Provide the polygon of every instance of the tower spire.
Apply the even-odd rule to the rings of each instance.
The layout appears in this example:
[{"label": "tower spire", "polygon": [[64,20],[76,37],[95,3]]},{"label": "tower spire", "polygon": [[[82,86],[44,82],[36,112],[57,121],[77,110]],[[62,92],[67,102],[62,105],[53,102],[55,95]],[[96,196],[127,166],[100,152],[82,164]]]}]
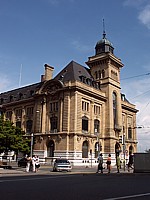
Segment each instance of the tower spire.
[{"label": "tower spire", "polygon": [[107,38],[106,37],[105,28],[105,23],[103,18],[103,39]]}]

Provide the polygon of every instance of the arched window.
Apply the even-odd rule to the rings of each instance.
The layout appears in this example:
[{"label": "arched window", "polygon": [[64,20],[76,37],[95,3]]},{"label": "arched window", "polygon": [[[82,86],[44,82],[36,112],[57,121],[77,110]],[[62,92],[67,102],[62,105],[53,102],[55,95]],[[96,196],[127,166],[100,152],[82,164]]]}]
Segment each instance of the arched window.
[{"label": "arched window", "polygon": [[95,119],[94,122],[94,134],[96,134],[100,132],[100,124],[99,120]]},{"label": "arched window", "polygon": [[102,73],[102,78],[106,77],[105,76],[105,70],[103,68]]},{"label": "arched window", "polygon": [[49,157],[54,157],[54,155],[55,145],[53,140],[50,140],[49,144],[48,142],[47,155]]},{"label": "arched window", "polygon": [[83,118],[82,116],[82,131],[88,131],[88,119],[85,115]]},{"label": "arched window", "polygon": [[88,158],[88,142],[86,141],[84,141],[82,147],[82,158]]},{"label": "arched window", "polygon": [[58,118],[56,117],[51,117],[50,120],[51,127],[51,131],[57,130],[58,126],[57,128],[58,124]]},{"label": "arched window", "polygon": [[99,79],[101,79],[101,71],[99,69],[98,73],[99,75]]},{"label": "arched window", "polygon": [[113,115],[114,125],[114,129],[116,127],[117,123],[117,97],[115,92],[113,92]]},{"label": "arched window", "polygon": [[31,120],[27,120],[26,125],[26,133],[31,133],[32,131],[32,127],[33,121]]}]

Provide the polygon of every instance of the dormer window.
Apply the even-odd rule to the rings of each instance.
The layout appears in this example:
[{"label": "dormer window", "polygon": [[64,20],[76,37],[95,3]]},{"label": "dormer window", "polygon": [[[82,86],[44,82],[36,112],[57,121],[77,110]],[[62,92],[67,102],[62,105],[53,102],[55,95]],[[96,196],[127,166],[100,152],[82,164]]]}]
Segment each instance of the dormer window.
[{"label": "dormer window", "polygon": [[4,99],[2,97],[0,100],[0,104],[3,104],[4,103]]},{"label": "dormer window", "polygon": [[19,93],[19,100],[23,99],[23,94],[21,93]]},{"label": "dormer window", "polygon": [[10,102],[14,101],[13,100],[13,95],[10,95]]},{"label": "dormer window", "polygon": [[33,96],[34,95],[34,91],[32,89],[30,92],[30,96]]}]

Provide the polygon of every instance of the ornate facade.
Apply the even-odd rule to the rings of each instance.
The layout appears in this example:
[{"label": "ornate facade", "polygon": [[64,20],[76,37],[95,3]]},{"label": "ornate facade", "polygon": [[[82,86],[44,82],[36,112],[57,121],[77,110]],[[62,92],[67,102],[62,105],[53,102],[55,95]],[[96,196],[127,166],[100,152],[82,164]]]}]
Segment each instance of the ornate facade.
[{"label": "ornate facade", "polygon": [[[41,82],[31,85],[6,92],[0,94],[0,104],[1,108],[4,112],[5,118],[12,121],[15,124],[24,130],[26,135],[30,137],[32,132],[36,140],[33,150],[34,154],[37,154],[44,161],[49,161],[59,157],[66,157],[75,165],[94,165],[97,161],[97,157],[99,152],[103,153],[105,159],[109,153],[110,153],[115,164],[115,156],[119,151],[121,155],[125,150],[126,154],[126,157],[129,152],[136,152],[137,148],[136,131],[136,116],[137,110],[134,105],[127,100],[124,94],[121,94],[120,77],[120,71],[123,66],[121,60],[114,55],[114,50],[113,46],[107,38],[105,33],[103,33],[103,38],[97,42],[95,49],[95,56],[89,57],[85,67],[73,61],[70,62],[57,76],[53,78],[53,72],[54,68],[46,64],[45,65],[45,74],[41,76]],[[125,145],[119,143],[120,136],[124,135]]]}]

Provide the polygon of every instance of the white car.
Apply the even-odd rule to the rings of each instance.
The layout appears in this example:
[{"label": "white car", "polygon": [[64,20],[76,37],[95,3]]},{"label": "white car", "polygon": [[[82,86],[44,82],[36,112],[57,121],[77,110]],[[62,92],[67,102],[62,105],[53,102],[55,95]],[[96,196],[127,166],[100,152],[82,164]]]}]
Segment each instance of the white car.
[{"label": "white car", "polygon": [[70,162],[69,161],[69,160],[61,158],[59,158],[55,160],[53,168],[53,171],[71,171],[72,167]]}]

